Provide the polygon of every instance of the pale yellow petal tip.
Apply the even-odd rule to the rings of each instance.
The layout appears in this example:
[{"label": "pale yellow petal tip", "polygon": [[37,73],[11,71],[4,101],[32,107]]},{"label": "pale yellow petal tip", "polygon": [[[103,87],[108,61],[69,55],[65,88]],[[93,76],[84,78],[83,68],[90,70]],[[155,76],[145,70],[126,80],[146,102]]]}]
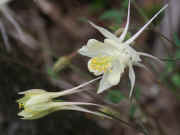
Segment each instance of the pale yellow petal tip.
[{"label": "pale yellow petal tip", "polygon": [[95,26],[96,26],[92,21],[88,20],[88,23],[94,27]]},{"label": "pale yellow petal tip", "polygon": [[100,94],[107,90],[111,87],[113,86],[108,86],[108,87],[104,85],[105,86],[100,85],[97,91],[97,94]]},{"label": "pale yellow petal tip", "polygon": [[98,30],[102,28],[91,21],[88,21],[89,24],[96,29],[98,29]]},{"label": "pale yellow petal tip", "polygon": [[28,90],[24,91],[18,92],[19,95],[22,95],[28,92],[30,90]]},{"label": "pale yellow petal tip", "polygon": [[46,92],[45,90],[41,89],[29,89],[31,90],[21,91],[23,92],[18,92],[19,95],[20,93],[20,95],[29,93],[30,94],[38,94]]},{"label": "pale yellow petal tip", "polygon": [[163,7],[166,8],[170,5],[167,4]]},{"label": "pale yellow petal tip", "polygon": [[97,94],[99,94],[103,93],[104,90],[100,89],[97,91]]},{"label": "pale yellow petal tip", "polygon": [[92,46],[93,45],[98,41],[94,39],[89,39],[86,45],[83,45],[78,51],[81,55],[81,51],[83,53],[88,51],[88,47]]},{"label": "pale yellow petal tip", "polygon": [[[82,55],[91,57],[91,55],[89,56],[88,54],[92,54],[91,50],[93,49],[96,44],[97,46],[98,41],[94,39],[89,39],[86,45],[83,45],[78,51],[78,53]],[[94,52],[93,51],[93,53],[94,53]]]}]

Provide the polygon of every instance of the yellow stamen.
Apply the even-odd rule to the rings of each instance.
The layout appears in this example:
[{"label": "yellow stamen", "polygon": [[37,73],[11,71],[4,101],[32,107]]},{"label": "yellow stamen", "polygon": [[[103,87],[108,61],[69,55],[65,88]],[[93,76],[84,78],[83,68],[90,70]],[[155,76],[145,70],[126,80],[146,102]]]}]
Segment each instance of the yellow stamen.
[{"label": "yellow stamen", "polygon": [[24,108],[24,104],[23,103],[19,103],[19,109],[20,109]]},{"label": "yellow stamen", "polygon": [[102,56],[100,57],[96,57],[92,58],[89,62],[89,69],[94,72],[103,73],[108,71],[111,70],[111,65],[112,67],[111,63],[112,61],[112,57],[108,56]]}]

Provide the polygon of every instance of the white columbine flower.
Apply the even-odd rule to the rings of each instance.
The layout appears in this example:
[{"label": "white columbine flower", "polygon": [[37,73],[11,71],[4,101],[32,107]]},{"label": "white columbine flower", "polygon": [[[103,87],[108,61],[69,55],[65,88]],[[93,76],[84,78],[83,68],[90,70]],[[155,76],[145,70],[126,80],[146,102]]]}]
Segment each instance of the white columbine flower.
[{"label": "white columbine flower", "polygon": [[77,89],[83,87],[88,84],[93,82],[101,78],[99,77],[95,79],[80,85],[71,89],[59,92],[48,92],[44,90],[40,89],[34,89],[18,93],[20,94],[24,94],[24,97],[20,98],[22,99],[17,100],[20,109],[22,109],[21,112],[17,113],[19,114],[17,115],[22,117],[22,119],[29,119],[27,120],[37,119],[45,116],[53,112],[60,110],[73,110],[85,112],[90,113],[96,115],[105,117],[109,118],[111,118],[99,112],[93,111],[92,111],[80,106],[87,106],[92,105],[101,108],[103,108],[103,106],[91,103],[75,102],[67,102],[54,100],[55,98],[71,94],[82,91]]},{"label": "white columbine flower", "polygon": [[79,51],[80,54],[87,56],[91,58],[88,63],[88,68],[90,72],[93,72],[96,76],[99,75],[103,74],[103,77],[101,81],[98,89],[98,93],[100,93],[119,83],[122,75],[126,67],[129,67],[129,76],[131,84],[131,90],[129,95],[131,97],[133,90],[135,82],[135,74],[133,68],[134,64],[136,66],[144,67],[144,65],[140,63],[141,61],[140,55],[150,57],[154,59],[159,60],[159,59],[151,55],[146,53],[138,52],[130,46],[152,21],[164,10],[169,6],[167,5],[166,5],[155,14],[138,32],[129,39],[125,41],[126,36],[128,31],[130,16],[130,0],[129,1],[128,10],[127,23],[120,37],[118,37],[107,30],[90,22],[91,25],[101,33],[105,37],[104,42],[97,41],[96,39],[89,39],[87,45],[82,47]]},{"label": "white columbine flower", "polygon": [[50,101],[48,102],[42,102],[38,104],[36,104],[29,106],[24,107],[22,111],[18,113],[18,116],[21,116],[23,120],[24,119],[30,120],[37,119],[41,118],[53,112],[63,110],[72,110],[84,112],[89,113],[100,116],[108,118],[111,118],[104,114],[97,111],[91,111],[81,106],[95,106],[99,108],[103,108],[105,107],[97,104],[90,103],[78,102],[72,102],[56,101]]},{"label": "white columbine flower", "polygon": [[67,95],[75,93],[82,91],[82,90],[79,89],[81,88],[101,78],[102,77],[98,77],[98,78],[91,80],[82,84],[71,89],[66,90],[58,92],[48,92],[44,90],[40,89],[33,89],[22,92],[17,93],[20,94],[26,95],[24,97],[18,100],[17,101],[19,105],[19,108],[28,108],[28,106],[32,106],[34,105],[43,103],[51,101],[53,99],[58,97]]}]

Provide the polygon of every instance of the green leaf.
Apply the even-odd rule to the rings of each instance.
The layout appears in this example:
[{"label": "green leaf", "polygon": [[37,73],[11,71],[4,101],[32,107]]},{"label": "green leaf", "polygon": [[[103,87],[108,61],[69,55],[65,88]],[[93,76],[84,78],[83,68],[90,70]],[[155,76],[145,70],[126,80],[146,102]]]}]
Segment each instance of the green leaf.
[{"label": "green leaf", "polygon": [[112,24],[109,28],[112,32],[116,32],[119,28],[119,25],[115,24],[113,26]]},{"label": "green leaf", "polygon": [[178,49],[175,54],[175,58],[177,59],[180,58],[180,49]]},{"label": "green leaf", "polygon": [[174,33],[174,38],[175,44],[178,46],[176,47],[180,47],[180,39],[178,37],[177,33]]},{"label": "green leaf", "polygon": [[118,103],[126,97],[122,94],[123,93],[119,91],[121,90],[111,90],[111,92],[110,90],[105,98],[109,101],[116,104]]},{"label": "green leaf", "polygon": [[96,11],[97,11],[104,8],[108,5],[108,0],[93,0],[91,4],[91,8]]},{"label": "green leaf", "polygon": [[113,20],[117,23],[120,24],[122,22],[123,12],[119,10],[113,9],[111,10],[105,11],[100,17],[101,20]]},{"label": "green leaf", "polygon": [[172,81],[175,86],[179,88],[180,88],[180,75],[177,73],[172,76]]},{"label": "green leaf", "polygon": [[135,98],[138,100],[140,97],[141,93],[140,88],[135,88]]},{"label": "green leaf", "polygon": [[123,5],[122,3],[123,8],[128,8],[128,6],[129,0],[124,0]]},{"label": "green leaf", "polygon": [[[170,73],[173,72],[174,68],[176,64],[175,61],[166,61],[165,68],[166,69],[166,73]],[[168,59],[172,59],[174,58],[168,57]],[[163,73],[162,72],[162,74],[163,74]]]},{"label": "green leaf", "polygon": [[129,111],[129,115],[131,119],[133,119],[136,111],[137,110],[137,106],[134,104],[132,104]]}]

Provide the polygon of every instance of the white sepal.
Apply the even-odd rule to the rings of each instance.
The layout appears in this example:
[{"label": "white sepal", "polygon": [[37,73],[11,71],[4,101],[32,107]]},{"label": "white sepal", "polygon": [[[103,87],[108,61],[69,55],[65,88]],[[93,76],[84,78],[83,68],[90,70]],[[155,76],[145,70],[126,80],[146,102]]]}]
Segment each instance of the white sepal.
[{"label": "white sepal", "polygon": [[127,22],[125,28],[123,32],[119,38],[120,42],[123,42],[127,34],[129,26],[130,18],[130,0],[129,0],[128,7],[128,11]]},{"label": "white sepal", "polygon": [[90,24],[101,33],[104,37],[115,40],[115,41],[119,42],[119,39],[113,34],[107,30],[102,27],[99,26],[90,21],[89,22]]},{"label": "white sepal", "polygon": [[131,90],[130,91],[129,98],[133,97],[132,96],[135,83],[135,73],[133,68],[131,64],[129,67],[129,77],[131,85]]},{"label": "white sepal", "polygon": [[164,7],[162,8],[149,20],[137,33],[128,40],[124,42],[126,43],[123,43],[128,45],[132,43],[132,41],[133,43],[135,39],[139,37],[139,36],[149,25],[158,15],[168,7],[168,4],[164,5],[166,6],[162,6]]}]

